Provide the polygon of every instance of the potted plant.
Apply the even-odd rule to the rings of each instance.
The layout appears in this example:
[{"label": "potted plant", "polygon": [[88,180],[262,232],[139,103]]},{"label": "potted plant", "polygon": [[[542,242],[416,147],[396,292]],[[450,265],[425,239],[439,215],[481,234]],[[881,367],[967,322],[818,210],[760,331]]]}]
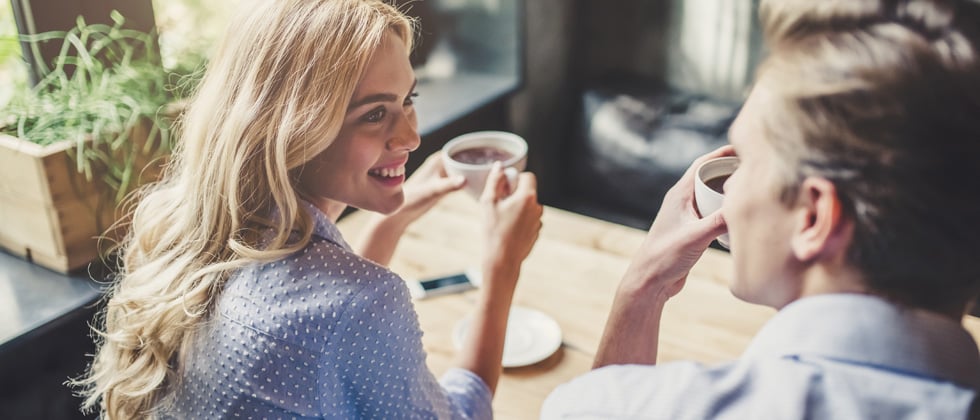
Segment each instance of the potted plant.
[{"label": "potted plant", "polygon": [[[123,215],[118,206],[127,194],[142,184],[156,179],[172,147],[171,132],[182,90],[173,88],[180,75],[162,66],[155,35],[123,28],[124,19],[118,12],[112,12],[113,25],[89,24],[79,17],[76,27],[66,32],[51,32],[23,38],[39,58],[38,45],[43,42],[62,41],[60,52],[50,65],[38,62],[40,76],[37,85],[18,91],[0,113],[0,220],[0,247],[51,269],[66,272],[85,266],[107,249],[105,245],[123,233],[113,228]],[[184,72],[193,67],[184,65]]]}]

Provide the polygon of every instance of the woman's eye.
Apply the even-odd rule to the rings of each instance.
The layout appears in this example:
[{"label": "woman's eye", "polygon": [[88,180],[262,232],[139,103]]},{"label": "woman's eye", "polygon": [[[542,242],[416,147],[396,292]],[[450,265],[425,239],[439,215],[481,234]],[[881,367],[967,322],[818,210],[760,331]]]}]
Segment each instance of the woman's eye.
[{"label": "woman's eye", "polygon": [[418,97],[418,92],[413,92],[407,96],[403,104],[404,106],[408,106],[413,105],[415,101],[414,98]]},{"label": "woman's eye", "polygon": [[366,114],[362,117],[362,121],[373,123],[381,121],[385,117],[386,113],[386,109],[382,106],[372,110]]}]

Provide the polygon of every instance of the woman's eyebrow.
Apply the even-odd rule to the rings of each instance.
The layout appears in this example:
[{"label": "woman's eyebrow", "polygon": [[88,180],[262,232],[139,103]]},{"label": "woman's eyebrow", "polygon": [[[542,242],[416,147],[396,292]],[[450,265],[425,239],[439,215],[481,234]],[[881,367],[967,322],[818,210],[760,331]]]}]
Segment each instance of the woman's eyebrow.
[{"label": "woman's eyebrow", "polygon": [[[371,94],[361,98],[352,101],[348,107],[348,111],[363,105],[376,102],[393,102],[398,100],[398,95],[391,93],[378,93],[374,94]],[[415,79],[409,91],[409,93],[413,92],[417,85],[417,79]]]},{"label": "woman's eyebrow", "polygon": [[352,101],[348,107],[348,111],[366,104],[377,102],[393,102],[398,99],[398,95],[391,93],[378,93],[374,94],[371,94],[353,101]]}]

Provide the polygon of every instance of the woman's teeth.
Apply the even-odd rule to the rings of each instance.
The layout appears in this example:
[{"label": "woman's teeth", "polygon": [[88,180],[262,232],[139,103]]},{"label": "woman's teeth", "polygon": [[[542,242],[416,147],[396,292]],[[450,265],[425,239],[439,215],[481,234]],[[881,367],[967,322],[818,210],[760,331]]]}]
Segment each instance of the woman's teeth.
[{"label": "woman's teeth", "polygon": [[405,171],[405,167],[403,166],[392,168],[382,168],[371,170],[370,169],[369,174],[376,176],[385,177],[396,177],[404,175]]}]

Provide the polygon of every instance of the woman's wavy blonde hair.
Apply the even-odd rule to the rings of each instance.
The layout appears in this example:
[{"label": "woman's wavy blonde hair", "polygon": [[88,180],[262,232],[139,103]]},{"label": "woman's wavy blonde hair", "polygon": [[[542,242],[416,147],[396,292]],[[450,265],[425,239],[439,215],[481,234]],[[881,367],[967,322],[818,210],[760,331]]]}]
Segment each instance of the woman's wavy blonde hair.
[{"label": "woman's wavy blonde hair", "polygon": [[[98,350],[87,376],[73,381],[84,398],[83,410],[101,409],[106,419],[154,418],[154,409],[165,401],[168,385],[177,379],[174,367],[197,327],[206,319],[230,272],[251,262],[274,260],[302,249],[311,238],[313,223],[301,206],[295,173],[332,143],[340,130],[350,100],[372,54],[385,36],[396,35],[411,49],[414,22],[382,0],[257,0],[241,7],[185,116],[180,144],[162,181],[144,192],[133,213],[130,233],[122,247],[122,262],[103,314],[104,331],[97,331]],[[271,228],[275,234],[270,243],[258,244],[260,231]]]}]

